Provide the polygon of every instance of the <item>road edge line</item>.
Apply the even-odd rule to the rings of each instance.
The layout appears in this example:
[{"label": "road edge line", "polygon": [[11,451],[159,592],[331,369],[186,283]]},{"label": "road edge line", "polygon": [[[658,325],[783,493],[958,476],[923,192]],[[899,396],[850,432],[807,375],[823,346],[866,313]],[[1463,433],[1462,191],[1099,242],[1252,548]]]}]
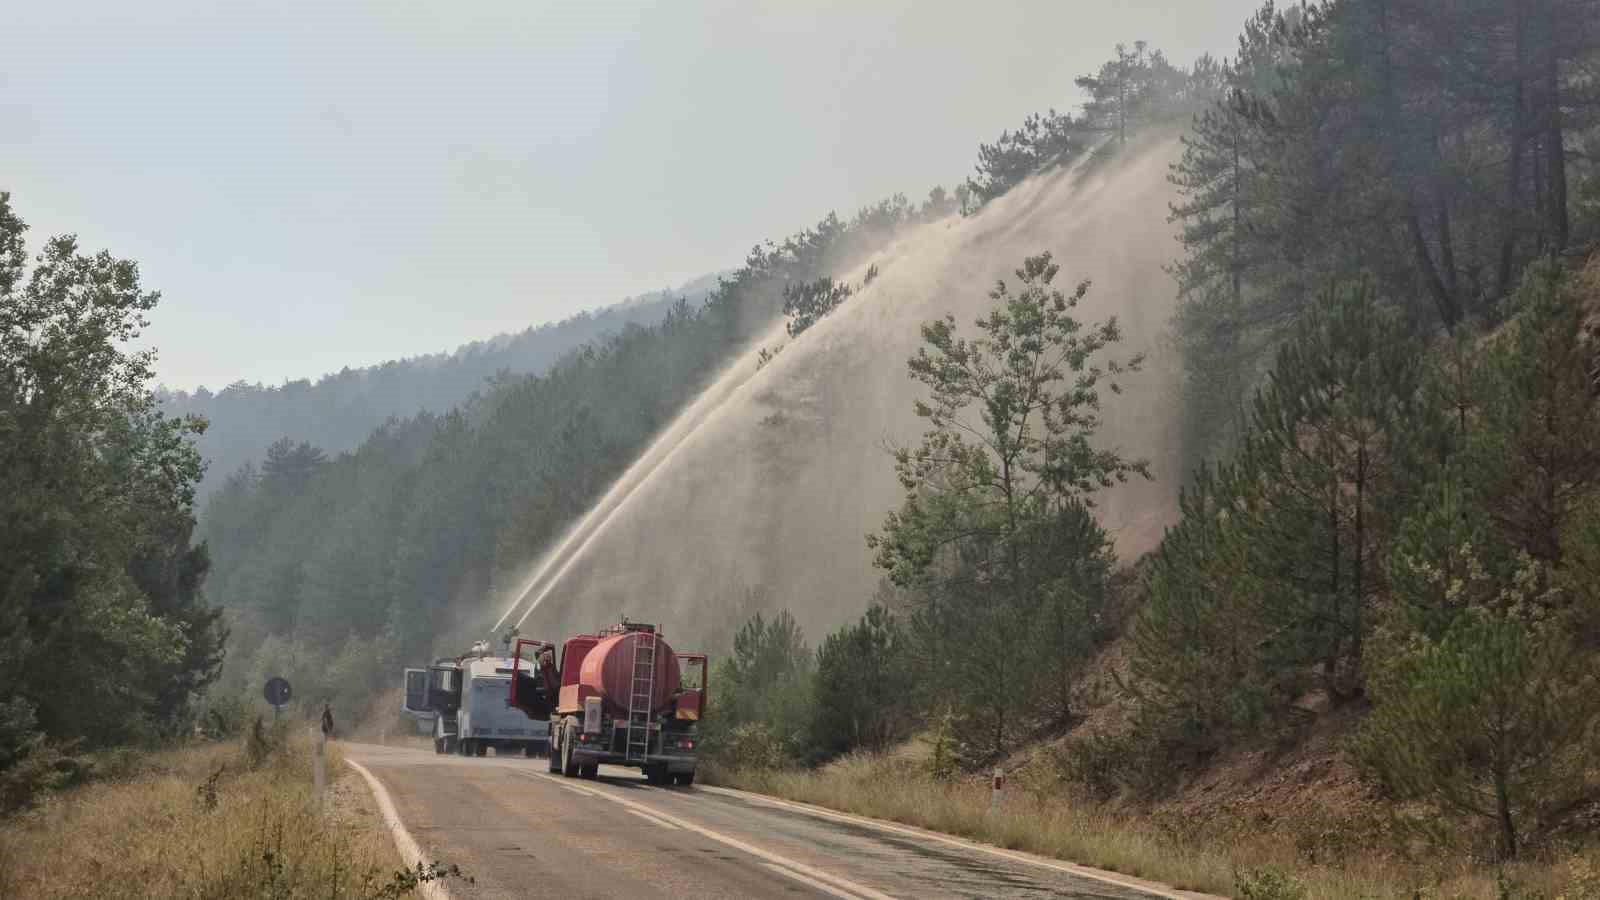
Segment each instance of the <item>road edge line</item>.
[{"label": "road edge line", "polygon": [[[868,885],[862,884],[742,840],[608,791],[591,788],[582,788],[585,792],[632,810],[641,810],[682,829],[734,848],[768,863],[773,863],[831,885],[856,897],[866,900],[896,900],[893,897]],[[562,783],[557,776],[535,772],[523,773],[530,778]]]},{"label": "road edge line", "polygon": [[[403,824],[389,794],[378,779],[364,766],[346,757],[345,762],[363,776],[374,796],[385,824],[389,830],[397,850],[408,867],[427,863],[419,845]],[[418,884],[418,890],[430,900],[450,900],[450,892],[440,881],[431,881]]]},{"label": "road edge line", "polygon": [[696,785],[696,789],[787,809],[821,818],[861,825],[892,833],[938,841],[951,846],[977,851],[1130,889],[1168,900],[1226,900],[1214,895],[1184,891],[1172,886],[1027,852],[1014,850],[900,823],[866,817],[758,793],[712,785]]}]

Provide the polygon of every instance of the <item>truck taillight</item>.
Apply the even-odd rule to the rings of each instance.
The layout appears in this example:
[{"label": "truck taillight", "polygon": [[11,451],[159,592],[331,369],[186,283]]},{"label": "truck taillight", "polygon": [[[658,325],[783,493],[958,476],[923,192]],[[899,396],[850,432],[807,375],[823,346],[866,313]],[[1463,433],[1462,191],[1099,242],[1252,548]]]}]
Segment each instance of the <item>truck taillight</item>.
[{"label": "truck taillight", "polygon": [[693,739],[686,739],[683,743],[684,749],[694,749],[695,743]]},{"label": "truck taillight", "polygon": [[580,733],[578,736],[580,743],[587,743],[590,739],[590,735],[586,733]]}]

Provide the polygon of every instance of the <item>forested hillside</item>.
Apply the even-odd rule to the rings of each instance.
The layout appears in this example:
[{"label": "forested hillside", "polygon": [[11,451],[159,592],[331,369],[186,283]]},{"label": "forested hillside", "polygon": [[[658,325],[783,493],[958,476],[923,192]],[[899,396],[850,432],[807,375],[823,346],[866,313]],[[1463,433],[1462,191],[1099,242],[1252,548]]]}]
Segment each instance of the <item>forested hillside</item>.
[{"label": "forested hillside", "polygon": [[585,345],[633,325],[651,326],[660,322],[680,298],[698,305],[714,287],[718,276],[708,274],[675,289],[644,294],[595,311],[465,345],[455,351],[393,361],[361,369],[347,369],[315,379],[296,379],[275,387],[238,381],[213,393],[203,385],[192,392],[161,389],[156,392],[163,412],[174,417],[197,414],[210,424],[195,440],[207,467],[199,492],[201,506],[225,476],[246,462],[261,464],[268,446],[281,438],[303,441],[332,453],[353,449],[388,419],[410,417],[422,412],[444,413],[467,401],[473,393],[487,390],[492,380],[541,373]]},{"label": "forested hillside", "polygon": [[[901,196],[754,247],[742,267],[617,328],[589,319],[512,339],[545,369],[484,380],[501,349],[196,400],[240,421],[219,452],[261,457],[218,472],[203,523],[191,537],[201,420],[159,416],[145,356],[120,351],[152,304],[132,265],[55,240],[29,271],[17,222],[0,193],[0,498],[8,527],[0,536],[0,667],[20,697],[0,707],[0,775],[67,739],[125,740],[182,726],[203,688],[217,711],[277,674],[357,719],[409,664],[489,635],[492,600],[525,599],[530,569],[592,511],[633,513],[587,558],[588,535],[540,590],[574,606],[535,623],[589,625],[666,600],[716,657],[702,747],[726,777],[762,785],[831,785],[854,765],[916,823],[952,828],[939,803],[991,765],[1023,766],[1038,822],[978,812],[969,833],[1058,853],[1037,835],[1065,809],[1140,823],[1163,859],[1221,846],[1232,870],[1200,885],[1252,897],[1599,896],[1600,685],[1600,0],[1267,0],[1226,57],[1176,61],[1137,41],[1061,90],[1082,112],[1035,114],[980,148],[973,176],[914,205]],[[85,689],[119,701],[102,722],[85,719],[53,662],[109,647]],[[835,577],[851,560],[805,530],[845,534],[872,578],[852,593]],[[1143,545],[1125,539],[1127,497],[1150,502]],[[682,442],[651,450],[706,401]],[[849,805],[860,783],[814,794]],[[570,353],[553,342],[605,331]]]},{"label": "forested hillside", "polygon": [[[1031,118],[1023,142],[1069,147],[1084,125],[1121,142],[1124,130],[1201,100],[1184,136],[1172,223],[1179,228],[1174,324],[1184,368],[1184,454],[1193,464],[1177,520],[1155,553],[1122,572],[1107,559],[1108,537],[1092,506],[1105,487],[1144,474],[1138,448],[1114,453],[1094,438],[1107,411],[1133,401],[1105,389],[1128,362],[1113,323],[1080,318],[1078,292],[1051,283],[1057,267],[1047,257],[1022,260],[975,326],[953,320],[927,322],[907,375],[925,388],[916,413],[926,420],[924,441],[898,450],[893,462],[907,492],[871,539],[889,583],[861,622],[824,636],[816,653],[788,613],[749,621],[715,678],[725,709],[718,741],[728,763],[749,771],[824,761],[850,749],[880,749],[922,731],[934,780],[1045,740],[1058,741],[1041,790],[1067,790],[1060,800],[1160,804],[1215,767],[1254,753],[1251,778],[1273,779],[1272,761],[1306,745],[1333,746],[1318,764],[1351,773],[1363,817],[1285,823],[1284,845],[1307,867],[1341,865],[1346,854],[1406,862],[1406,876],[1443,882],[1470,872],[1473,860],[1556,859],[1593,838],[1600,728],[1600,5],[1591,0],[1520,0],[1450,4],[1344,0],[1288,8],[1265,6],[1245,26],[1236,56],[1201,61],[1177,78],[1129,75],[1150,88],[1094,96],[1083,119]],[[1090,91],[1126,73],[1149,73],[1144,47],[1120,55],[1100,77],[1079,80]],[[1247,823],[1225,819],[1206,840],[1236,839]],[[1300,896],[1299,881],[1281,874],[1270,896]]]},{"label": "forested hillside", "polygon": [[376,691],[392,687],[400,665],[480,636],[485,598],[496,595],[597,498],[661,427],[740,351],[751,351],[750,338],[819,277],[843,268],[911,222],[948,213],[952,202],[938,195],[918,209],[899,196],[844,219],[832,215],[784,241],[757,245],[742,268],[723,278],[700,305],[679,297],[659,324],[630,326],[587,346],[542,374],[504,380],[453,410],[395,420],[376,429],[356,450],[334,456],[307,442],[279,441],[259,465],[247,464],[224,478],[207,511],[202,535],[215,561],[207,595],[228,609],[233,631],[225,689],[239,692],[273,672],[292,678],[313,696],[333,696],[344,710],[361,710]]},{"label": "forested hillside", "polygon": [[210,565],[205,545],[193,541],[192,503],[202,464],[192,442],[203,422],[162,417],[150,388],[152,352],[130,352],[159,296],[141,285],[137,264],[106,252],[84,253],[70,234],[38,242],[28,253],[25,222],[12,208],[10,193],[0,190],[0,675],[7,687],[0,703],[0,815],[31,803],[39,790],[72,781],[85,771],[63,752],[166,738],[190,726],[195,703],[220,672],[227,633],[220,611],[208,605],[201,589]]}]

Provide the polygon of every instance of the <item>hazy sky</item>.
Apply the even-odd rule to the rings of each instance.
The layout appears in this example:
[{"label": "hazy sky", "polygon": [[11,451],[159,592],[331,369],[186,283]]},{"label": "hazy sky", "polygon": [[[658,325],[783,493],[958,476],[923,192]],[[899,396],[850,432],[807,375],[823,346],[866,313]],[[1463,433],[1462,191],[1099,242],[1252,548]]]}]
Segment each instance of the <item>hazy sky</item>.
[{"label": "hazy sky", "polygon": [[1225,55],[1256,0],[1039,0],[1032,2],[659,3],[419,0],[223,3],[0,0],[0,181],[37,244],[47,233],[77,232],[86,246],[139,260],[146,285],[164,293],[148,336],[160,349],[159,376],[174,388],[293,378],[448,348],[738,265],[750,246],[901,191],[918,200],[937,182],[950,187],[971,170],[977,147],[1034,110],[1077,108],[1073,77],[1093,70],[1118,41],[1146,40],[1183,64],[1205,50]]}]

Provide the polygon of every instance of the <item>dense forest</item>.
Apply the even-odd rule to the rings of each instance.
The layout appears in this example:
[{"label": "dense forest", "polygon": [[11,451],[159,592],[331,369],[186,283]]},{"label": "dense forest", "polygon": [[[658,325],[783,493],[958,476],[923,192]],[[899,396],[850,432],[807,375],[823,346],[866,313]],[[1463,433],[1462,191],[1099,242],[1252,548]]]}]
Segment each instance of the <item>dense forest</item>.
[{"label": "dense forest", "polygon": [[[931,320],[907,368],[924,434],[886,456],[905,494],[868,539],[883,580],[859,620],[810,642],[788,612],[751,617],[718,652],[708,749],[729,768],[797,768],[924,738],[936,777],[951,778],[1039,741],[1061,739],[1060,776],[1087,797],[1158,797],[1239,749],[1293,747],[1327,711],[1350,716],[1343,751],[1369,789],[1428,840],[1450,830],[1476,857],[1507,861],[1546,851],[1596,815],[1600,711],[1600,356],[1594,344],[1600,301],[1600,0],[1326,0],[1279,9],[1269,2],[1245,23],[1234,55],[1179,64],[1136,42],[1077,80],[1081,113],[1040,112],[980,148],[973,176],[914,205],[901,196],[758,246],[698,302],[678,297],[655,323],[628,323],[533,374],[501,377],[447,409],[387,419],[355,446],[274,425],[214,487],[200,534],[191,535],[201,420],[160,416],[146,357],[118,350],[154,304],[132,265],[55,239],[28,272],[19,222],[0,201],[0,428],[6,531],[0,538],[0,660],[19,691],[0,712],[0,771],[68,741],[135,741],[189,724],[202,690],[215,714],[273,673],[290,677],[305,696],[360,710],[458,625],[451,608],[497,594],[604,492],[661,428],[728,364],[765,365],[779,349],[751,346],[765,327],[784,319],[793,338],[853,297],[841,276],[906,227],[955,215],[974,216],[1031,177],[1066,167],[1114,167],[1132,148],[1175,140],[1172,346],[1182,353],[1182,449],[1192,472],[1159,549],[1128,566],[1116,560],[1095,502],[1105,488],[1152,475],[1138,448],[1113,453],[1095,440],[1144,358],[1123,352],[1118,323],[1080,315],[1095,286],[1069,283],[1046,248],[1019,257],[973,321]],[[90,689],[123,701],[93,722],[64,695],[57,660],[107,654]]]},{"label": "dense forest", "polygon": [[213,393],[202,385],[193,391],[157,389],[161,410],[170,417],[200,416],[211,425],[194,440],[207,467],[198,492],[202,505],[224,476],[248,462],[260,466],[267,446],[286,435],[336,454],[354,448],[391,418],[448,412],[497,381],[544,372],[564,357],[605,336],[633,325],[657,325],[679,299],[699,304],[717,282],[714,274],[692,280],[681,287],[627,298],[614,305],[557,322],[477,341],[450,352],[388,362],[361,369],[346,368],[313,381],[299,378],[274,387],[237,381]]},{"label": "dense forest", "polygon": [[70,751],[168,738],[191,723],[195,701],[220,673],[227,633],[220,610],[205,601],[201,587],[211,565],[205,545],[194,540],[193,494],[203,466],[192,440],[204,427],[203,420],[162,416],[150,387],[152,351],[128,351],[160,296],[142,288],[137,265],[104,252],[85,254],[71,235],[46,240],[30,260],[23,219],[12,210],[9,193],[0,191],[0,544],[0,675],[7,687],[0,705],[0,813],[30,802],[36,792],[77,777]]},{"label": "dense forest", "polygon": [[[734,767],[790,767],[925,736],[936,772],[996,761],[1030,742],[1065,735],[1059,775],[1096,797],[1160,797],[1230,751],[1293,747],[1327,709],[1358,713],[1345,755],[1414,831],[1505,861],[1538,851],[1594,813],[1599,661],[1600,362],[1592,322],[1600,307],[1600,176],[1595,163],[1599,3],[1553,0],[1451,4],[1348,0],[1260,11],[1247,22],[1235,56],[1178,71],[1140,45],[1078,83],[1091,93],[1083,118],[1042,114],[985,150],[970,197],[996,197],[1021,172],[1096,148],[1101,155],[1186,117],[1172,215],[1182,247],[1171,269],[1181,297],[1173,334],[1185,357],[1184,449],[1193,466],[1178,520],[1152,556],[1118,570],[1092,510],[1097,489],[1144,474],[1139,460],[1097,450],[1092,437],[1119,371],[1115,322],[1077,322],[1071,313],[1086,289],[1055,286],[1049,257],[1025,259],[976,324],[930,321],[907,375],[924,385],[925,438],[894,456],[907,497],[871,538],[886,582],[863,619],[825,637],[814,653],[789,614],[751,619],[713,680],[723,691],[718,751]],[[1073,733],[1093,713],[1099,728]]]},{"label": "dense forest", "polygon": [[757,330],[805,300],[826,273],[839,271],[910,223],[948,214],[956,201],[937,192],[919,207],[899,195],[843,219],[830,214],[808,230],[754,247],[743,267],[721,278],[702,304],[679,297],[657,325],[630,325],[583,348],[541,374],[504,379],[452,411],[390,421],[350,452],[332,455],[309,441],[281,438],[265,448],[264,459],[229,473],[211,496],[201,532],[214,560],[207,596],[229,609],[231,658],[219,693],[239,695],[273,672],[289,677],[307,696],[326,697],[358,716],[379,691],[391,688],[400,666],[469,639],[466,628],[490,623],[463,620],[462,609],[479,609],[587,509],[656,434],[725,364],[747,351]]}]

